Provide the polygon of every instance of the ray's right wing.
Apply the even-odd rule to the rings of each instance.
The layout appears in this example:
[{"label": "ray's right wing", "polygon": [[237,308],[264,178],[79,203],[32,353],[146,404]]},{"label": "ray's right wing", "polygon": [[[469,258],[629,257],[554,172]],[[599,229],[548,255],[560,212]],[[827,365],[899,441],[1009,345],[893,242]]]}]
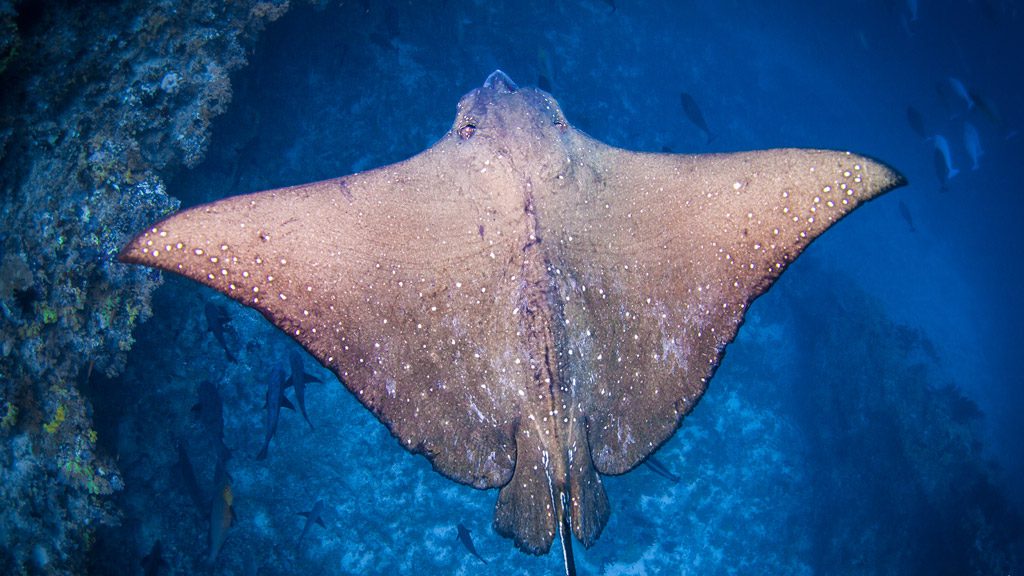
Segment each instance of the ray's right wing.
[{"label": "ray's right wing", "polygon": [[600,473],[617,474],[630,470],[671,436],[701,397],[728,344],[733,339],[750,303],[766,290],[811,241],[860,204],[904,183],[902,176],[876,161],[846,152],[798,149],[783,149],[716,155],[680,155],[633,153],[585,140],[596,151],[580,156],[600,159],[594,164],[579,163],[571,177],[580,183],[548,198],[553,212],[565,215],[546,228],[547,241],[558,245],[554,259],[561,279],[569,351],[565,359],[581,412],[585,415],[593,459]]}]

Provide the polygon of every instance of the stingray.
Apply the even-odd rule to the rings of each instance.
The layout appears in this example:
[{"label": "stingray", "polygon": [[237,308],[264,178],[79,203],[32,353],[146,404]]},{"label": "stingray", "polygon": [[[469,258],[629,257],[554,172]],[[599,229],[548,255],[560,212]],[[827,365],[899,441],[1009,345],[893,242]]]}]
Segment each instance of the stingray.
[{"label": "stingray", "polygon": [[568,574],[574,571],[570,533],[588,548],[599,536],[611,512],[601,476],[624,474],[639,465],[675,432],[700,399],[751,304],[815,238],[859,205],[905,182],[902,176],[880,162],[846,151],[779,149],[724,154],[690,155],[635,152],[608,146],[571,127],[555,99],[541,90],[519,87],[497,70],[459,102],[453,127],[436,144],[406,161],[335,179],[228,198],[173,214],[131,240],[119,259],[178,273],[213,288],[256,310],[303,346],[353,393],[410,452],[424,455],[445,477],[481,489],[499,488],[493,527],[527,553],[545,554],[558,533]]}]

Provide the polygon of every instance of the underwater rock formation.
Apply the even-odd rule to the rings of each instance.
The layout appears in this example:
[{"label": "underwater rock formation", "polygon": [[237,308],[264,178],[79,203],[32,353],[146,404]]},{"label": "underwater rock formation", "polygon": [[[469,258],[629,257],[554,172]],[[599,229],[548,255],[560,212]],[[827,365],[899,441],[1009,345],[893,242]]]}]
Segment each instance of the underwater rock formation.
[{"label": "underwater rock formation", "polygon": [[80,571],[96,525],[118,521],[118,514],[106,497],[123,486],[119,471],[109,455],[101,457],[89,403],[80,391],[90,380],[122,371],[135,324],[149,315],[149,296],[161,277],[111,263],[111,259],[131,231],[178,206],[165,192],[163,180],[168,171],[197,164],[206,150],[210,119],[223,112],[232,96],[228,72],[245,64],[245,51],[262,27],[286,11],[288,2],[218,3],[134,2],[107,3],[40,2],[0,3],[0,198],[0,375],[0,482],[1,532],[0,565],[6,573],[56,573]]}]

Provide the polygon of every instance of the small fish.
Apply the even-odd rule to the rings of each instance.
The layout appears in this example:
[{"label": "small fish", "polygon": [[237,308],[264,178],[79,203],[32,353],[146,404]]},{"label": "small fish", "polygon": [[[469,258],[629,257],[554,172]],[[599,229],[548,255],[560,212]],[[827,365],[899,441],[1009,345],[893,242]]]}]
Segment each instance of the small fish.
[{"label": "small fish", "polygon": [[460,523],[456,526],[458,531],[457,538],[472,555],[476,557],[482,562],[486,564],[486,560],[482,558],[476,550],[472,540],[471,533],[463,524]]},{"label": "small fish", "polygon": [[953,94],[963,101],[968,111],[975,107],[975,103],[969,92],[962,81],[954,77],[951,76],[947,78],[947,82]]},{"label": "small fish", "polygon": [[949,181],[959,173],[959,170],[954,167],[952,163],[951,154],[948,142],[944,136],[940,135],[935,135],[932,139],[934,146],[934,159],[936,171],[941,184],[941,190],[946,190]]},{"label": "small fish", "polygon": [[178,451],[178,460],[174,466],[178,473],[187,492],[197,508],[201,513],[207,509],[208,502],[203,495],[196,478],[193,467],[187,453],[184,443],[179,442],[177,447]]},{"label": "small fish", "polygon": [[219,456],[230,457],[230,452],[224,443],[223,403],[216,386],[207,379],[200,383],[198,391],[198,401],[191,409],[194,416],[200,419],[202,425],[217,446]]},{"label": "small fish", "polygon": [[653,471],[659,475],[667,479],[673,483],[677,483],[680,481],[680,477],[672,472],[658,459],[653,454],[645,460],[645,464]]},{"label": "small fish", "polygon": [[707,143],[711,142],[713,137],[704,118],[699,106],[691,95],[685,92],[680,92],[680,98],[683,110],[688,119],[697,127],[704,132],[707,138]]},{"label": "small fish", "polygon": [[916,229],[910,212],[908,207],[901,199],[898,204],[898,208],[901,216],[905,221],[908,225],[911,233],[916,233]]},{"label": "small fish", "polygon": [[227,311],[224,307],[213,302],[207,301],[205,305],[205,314],[208,331],[212,332],[215,338],[225,351],[227,357],[230,362],[237,362],[237,360],[228,348],[225,335],[230,328],[231,319]]},{"label": "small fish", "polygon": [[1002,128],[1004,124],[1004,119],[994,102],[986,96],[971,89],[970,95],[978,110],[997,128]]},{"label": "small fish", "polygon": [[907,106],[906,113],[908,123],[914,132],[919,135],[923,139],[927,139],[928,137],[923,117],[919,111],[912,106]]},{"label": "small fish", "polygon": [[265,442],[261,450],[256,457],[259,461],[266,458],[270,442],[276,431],[279,419],[280,407],[295,409],[284,393],[286,382],[282,370],[275,366],[270,375],[266,397],[266,429]]},{"label": "small fish", "polygon": [[291,372],[284,388],[294,387],[295,392],[296,402],[302,415],[312,430],[314,428],[310,421],[305,408],[305,384],[313,382],[322,384],[322,380],[311,375],[305,371],[303,358],[301,353],[293,349],[290,354],[290,360]]},{"label": "small fish", "polygon": [[323,501],[318,499],[311,510],[307,512],[303,512],[299,513],[300,516],[304,516],[306,520],[298,541],[297,547],[301,547],[301,543],[314,523],[326,529],[323,519],[323,515],[325,508]]},{"label": "small fish", "polygon": [[207,562],[211,567],[215,564],[218,554],[226,539],[228,531],[235,519],[233,508],[233,495],[231,485],[231,476],[227,473],[224,459],[218,459],[214,477],[214,495],[210,509],[210,548]]},{"label": "small fish", "polygon": [[975,127],[970,122],[965,122],[964,127],[964,144],[972,163],[972,170],[978,170],[980,158],[984,155],[984,151],[981,145],[979,133]]},{"label": "small fish", "polygon": [[157,576],[162,568],[169,566],[162,556],[162,545],[160,540],[156,540],[148,554],[142,558],[141,564],[143,569],[144,576]]}]

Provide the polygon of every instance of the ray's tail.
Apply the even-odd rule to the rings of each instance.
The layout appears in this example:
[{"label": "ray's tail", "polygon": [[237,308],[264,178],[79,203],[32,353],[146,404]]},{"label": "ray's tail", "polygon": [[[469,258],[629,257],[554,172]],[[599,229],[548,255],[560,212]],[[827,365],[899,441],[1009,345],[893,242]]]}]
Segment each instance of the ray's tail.
[{"label": "ray's tail", "polygon": [[576,576],[574,557],[572,547],[572,538],[571,515],[569,497],[567,492],[563,491],[560,496],[560,520],[559,525],[560,543],[562,548],[565,572],[565,576]]}]

